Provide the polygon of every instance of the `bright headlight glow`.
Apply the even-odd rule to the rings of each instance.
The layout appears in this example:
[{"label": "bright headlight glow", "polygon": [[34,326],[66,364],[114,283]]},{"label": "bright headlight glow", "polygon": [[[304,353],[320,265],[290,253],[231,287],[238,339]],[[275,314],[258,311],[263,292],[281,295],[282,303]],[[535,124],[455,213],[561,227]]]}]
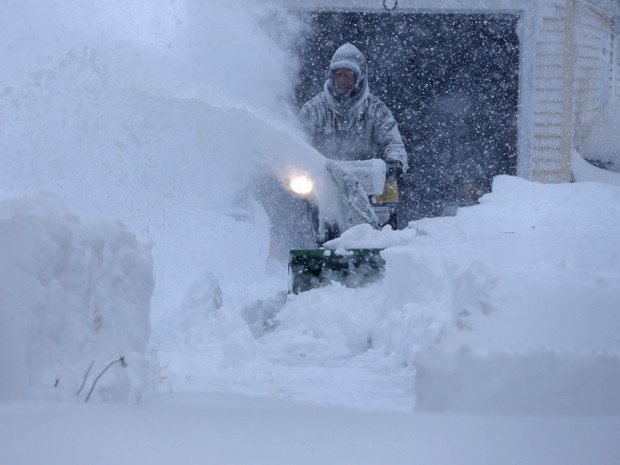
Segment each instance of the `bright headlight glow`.
[{"label": "bright headlight glow", "polygon": [[290,180],[289,186],[293,192],[299,195],[307,195],[312,192],[313,186],[312,180],[308,176],[304,175],[297,175]]}]

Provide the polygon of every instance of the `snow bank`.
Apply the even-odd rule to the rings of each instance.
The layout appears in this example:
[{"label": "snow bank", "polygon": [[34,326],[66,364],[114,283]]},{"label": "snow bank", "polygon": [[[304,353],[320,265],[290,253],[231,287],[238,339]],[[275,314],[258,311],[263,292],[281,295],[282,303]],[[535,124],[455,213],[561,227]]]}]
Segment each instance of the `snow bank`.
[{"label": "snow bank", "polygon": [[40,195],[33,197],[1,201],[0,206],[0,280],[2,284],[0,295],[0,399],[22,398],[32,394],[58,398],[74,398],[79,390],[79,399],[85,399],[94,384],[95,378],[110,362],[124,358],[125,368],[119,362],[108,369],[95,386],[92,396],[97,399],[137,401],[153,388],[156,381],[156,364],[147,351],[150,329],[149,312],[153,283],[150,251],[122,226],[115,222],[82,220],[67,210],[56,197]]},{"label": "snow bank", "polygon": [[511,177],[497,177],[492,192],[481,199],[481,205],[460,209],[456,217],[427,219],[411,223],[404,232],[376,231],[361,226],[349,231],[331,244],[338,247],[361,246],[385,247],[386,275],[382,287],[392,319],[388,327],[391,342],[385,348],[414,363],[417,410],[468,413],[517,414],[568,414],[615,415],[620,412],[620,402],[616,394],[620,388],[620,316],[618,304],[620,298],[620,189],[600,184],[542,185]]},{"label": "snow bank", "polygon": [[571,153],[571,166],[573,175],[576,182],[596,182],[620,186],[620,173],[618,173],[609,169],[603,169],[593,165],[584,159],[579,152],[573,149]]},{"label": "snow bank", "polygon": [[[280,11],[242,1],[129,3],[123,1],[12,2],[0,21],[7,46],[0,49],[0,59],[15,66],[0,68],[0,197],[19,196],[44,189],[57,193],[72,211],[117,218],[138,235],[152,240],[154,264],[153,340],[162,364],[162,390],[218,390],[275,395],[329,403],[387,408],[418,403],[418,409],[465,412],[617,413],[619,404],[604,387],[618,387],[619,213],[618,188],[591,184],[545,186],[505,177],[496,178],[493,191],[475,207],[460,210],[456,217],[420,220],[403,231],[375,231],[360,226],[346,233],[337,246],[385,247],[386,275],[383,282],[357,291],[335,286],[285,298],[286,279],[273,261],[270,275],[265,264],[273,250],[265,211],[246,195],[256,173],[285,175],[295,167],[319,172],[324,162],[283,120],[282,102],[291,89],[295,67],[273,34],[296,34],[296,26]],[[125,355],[129,367],[112,366],[99,381],[99,398],[137,398],[150,384],[145,315],[152,285],[146,251],[121,226],[85,224],[52,202],[42,200],[4,208],[2,254],[12,258],[1,265],[9,289],[2,296],[2,369],[12,374],[0,380],[2,397],[16,396],[26,387],[52,395],[73,395],[93,359],[89,382],[110,361]],[[399,379],[398,389],[387,392],[375,379]]]},{"label": "snow bank", "polygon": [[413,222],[412,227],[424,232],[430,238],[401,251],[409,257],[437,253],[438,248],[447,266],[473,269],[483,267],[488,277],[487,294],[476,302],[454,300],[452,310],[455,324],[447,326],[437,341],[415,359],[418,410],[502,414],[571,414],[616,415],[620,413],[620,401],[616,393],[620,390],[620,273],[620,190],[614,187],[594,184],[541,185],[514,178],[500,177],[495,180],[492,193],[482,198],[479,206],[460,210],[454,220]]},{"label": "snow bank", "polygon": [[620,102],[614,100],[602,111],[598,118],[594,121],[590,130],[580,147],[580,153],[587,159],[593,160],[604,165],[608,169],[616,172],[620,172],[620,136],[617,130],[620,125]]},{"label": "snow bank", "polygon": [[[183,345],[168,344],[160,354],[166,365],[167,390],[201,389],[265,394],[361,408],[399,409],[416,407],[420,411],[507,414],[567,414],[608,415],[620,413],[620,403],[615,393],[620,387],[620,315],[617,308],[620,301],[620,189],[608,185],[589,183],[545,185],[505,176],[495,178],[492,192],[482,198],[479,205],[459,210],[456,216],[415,221],[402,231],[376,231],[363,225],[352,229],[330,244],[335,247],[382,247],[386,265],[384,281],[365,288],[350,289],[337,285],[279,299],[277,279],[270,290],[244,284],[236,298],[226,300],[188,334],[196,334]],[[393,380],[391,387],[376,380],[379,375]]]},{"label": "snow bank", "polygon": [[[118,219],[140,238],[152,244],[155,285],[152,302],[154,342],[157,346],[168,340],[190,341],[205,348],[206,342],[198,329],[209,323],[221,323],[222,334],[208,330],[203,334],[214,335],[210,348],[227,363],[252,352],[253,335],[237,309],[254,306],[257,299],[274,295],[266,266],[270,252],[269,222],[262,207],[252,200],[249,192],[259,176],[285,177],[293,168],[320,172],[324,161],[287,122],[284,101],[291,89],[295,65],[275,35],[296,34],[296,24],[278,9],[243,1],[198,1],[130,3],[119,1],[52,1],[43,3],[29,0],[11,3],[0,20],[5,46],[0,49],[0,59],[15,66],[0,68],[0,165],[0,198],[10,198],[44,190],[57,194],[72,212]],[[216,345],[238,330],[239,343]],[[82,375],[88,368],[80,365],[74,370]],[[275,273],[282,273],[282,268],[274,264]],[[248,343],[250,349],[234,350]]]}]

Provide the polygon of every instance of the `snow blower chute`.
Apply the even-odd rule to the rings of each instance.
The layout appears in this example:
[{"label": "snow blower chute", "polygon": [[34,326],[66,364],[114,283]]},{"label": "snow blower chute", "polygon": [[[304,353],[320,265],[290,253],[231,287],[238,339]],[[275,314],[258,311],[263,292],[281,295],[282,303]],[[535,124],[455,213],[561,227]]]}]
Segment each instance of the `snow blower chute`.
[{"label": "snow blower chute", "polygon": [[368,224],[378,229],[386,225],[396,228],[395,206],[398,199],[398,188],[396,180],[386,181],[386,165],[381,159],[359,161],[327,161],[326,171],[336,188],[341,203],[338,218],[333,217],[320,210],[314,191],[314,183],[307,175],[295,176],[290,180],[289,187],[291,191],[305,199],[316,245],[315,249],[294,249],[289,251],[289,292],[296,294],[334,282],[338,282],[348,287],[358,287],[377,281],[383,274],[385,263],[378,248],[336,248],[329,242],[339,237],[341,232],[360,224]]}]

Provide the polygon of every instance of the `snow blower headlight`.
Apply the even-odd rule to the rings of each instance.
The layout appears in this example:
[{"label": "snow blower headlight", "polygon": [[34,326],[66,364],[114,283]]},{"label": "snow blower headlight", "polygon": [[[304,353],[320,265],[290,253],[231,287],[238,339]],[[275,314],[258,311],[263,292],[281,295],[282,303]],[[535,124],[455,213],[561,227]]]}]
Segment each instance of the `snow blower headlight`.
[{"label": "snow blower headlight", "polygon": [[313,188],[313,183],[311,179],[306,175],[295,175],[290,181],[289,186],[292,191],[297,194],[303,196],[308,195],[312,192]]}]

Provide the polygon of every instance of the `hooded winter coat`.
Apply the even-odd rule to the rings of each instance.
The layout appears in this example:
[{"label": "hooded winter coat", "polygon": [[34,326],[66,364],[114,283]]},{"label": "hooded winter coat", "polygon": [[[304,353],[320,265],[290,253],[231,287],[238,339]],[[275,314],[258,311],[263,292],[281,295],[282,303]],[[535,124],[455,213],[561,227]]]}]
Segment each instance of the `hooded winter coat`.
[{"label": "hooded winter coat", "polygon": [[[299,117],[302,126],[315,148],[328,158],[336,160],[361,160],[379,158],[385,161],[396,160],[402,164],[403,171],[407,169],[407,155],[395,120],[391,112],[383,102],[369,92],[366,61],[362,53],[350,43],[345,43],[335,52],[330,63],[329,77],[324,86],[324,90],[302,106]],[[336,89],[333,78],[333,70],[344,68],[353,70],[356,76],[355,87],[347,94],[341,94]]]}]

